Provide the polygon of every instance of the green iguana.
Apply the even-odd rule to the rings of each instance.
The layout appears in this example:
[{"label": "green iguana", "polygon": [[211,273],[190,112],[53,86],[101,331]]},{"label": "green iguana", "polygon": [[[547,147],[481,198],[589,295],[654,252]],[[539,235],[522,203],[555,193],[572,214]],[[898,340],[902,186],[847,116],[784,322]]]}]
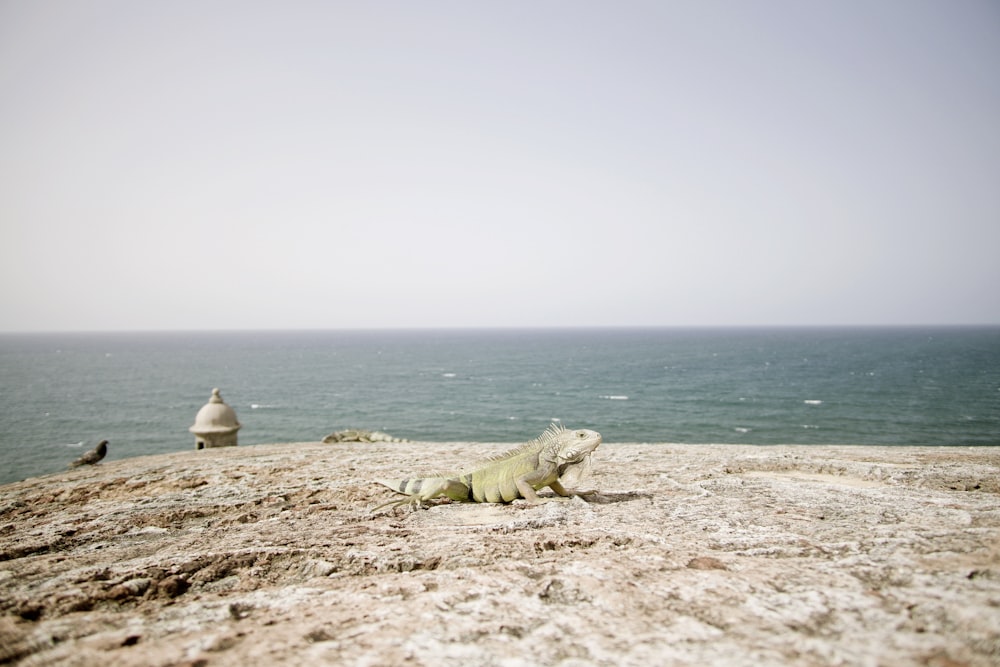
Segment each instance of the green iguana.
[{"label": "green iguana", "polygon": [[391,505],[418,504],[441,496],[458,501],[491,502],[509,502],[521,497],[532,504],[541,502],[535,491],[547,486],[560,496],[583,495],[595,493],[564,488],[560,479],[577,481],[589,469],[591,453],[603,442],[600,434],[590,430],[569,430],[562,426],[553,424],[539,437],[505,453],[485,460],[470,469],[455,474],[424,478],[413,478],[376,481],[381,484],[408,497],[378,506],[373,511]]},{"label": "green iguana", "polygon": [[322,442],[326,444],[345,442],[374,443],[378,442],[397,443],[408,442],[407,440],[394,437],[383,432],[354,429],[348,429],[331,433],[323,438]]}]

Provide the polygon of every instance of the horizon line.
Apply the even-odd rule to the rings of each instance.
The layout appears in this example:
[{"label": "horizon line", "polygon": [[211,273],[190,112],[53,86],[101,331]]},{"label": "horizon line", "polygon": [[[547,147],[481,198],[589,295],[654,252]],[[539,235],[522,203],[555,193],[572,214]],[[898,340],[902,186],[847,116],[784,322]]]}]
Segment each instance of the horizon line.
[{"label": "horizon line", "polygon": [[85,335],[106,334],[190,334],[277,333],[369,332],[374,333],[401,332],[441,332],[510,331],[637,330],[776,330],[887,329],[951,329],[1000,328],[1000,322],[985,323],[891,323],[805,324],[636,324],[614,325],[481,325],[459,326],[368,326],[277,328],[148,328],[0,330],[0,336],[73,334]]}]

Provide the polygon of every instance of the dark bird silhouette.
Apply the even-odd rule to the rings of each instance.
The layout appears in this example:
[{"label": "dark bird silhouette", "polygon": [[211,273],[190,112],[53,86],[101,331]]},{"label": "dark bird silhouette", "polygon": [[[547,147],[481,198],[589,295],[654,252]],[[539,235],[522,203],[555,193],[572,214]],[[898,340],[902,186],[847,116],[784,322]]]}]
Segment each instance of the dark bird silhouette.
[{"label": "dark bird silhouette", "polygon": [[108,440],[101,440],[94,449],[85,453],[71,463],[69,467],[78,467],[84,465],[92,465],[97,463],[105,457],[107,453]]}]

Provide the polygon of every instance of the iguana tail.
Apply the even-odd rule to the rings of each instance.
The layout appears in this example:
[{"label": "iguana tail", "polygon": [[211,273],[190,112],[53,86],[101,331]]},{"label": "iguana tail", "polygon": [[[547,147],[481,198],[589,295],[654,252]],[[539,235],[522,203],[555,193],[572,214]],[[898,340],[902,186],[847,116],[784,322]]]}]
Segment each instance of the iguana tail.
[{"label": "iguana tail", "polygon": [[472,500],[472,492],[471,476],[460,477],[439,477],[384,480],[375,481],[407,497],[385,503],[372,509],[374,511],[392,505],[396,506],[411,503],[418,505],[423,502],[434,498],[445,497],[459,501]]}]

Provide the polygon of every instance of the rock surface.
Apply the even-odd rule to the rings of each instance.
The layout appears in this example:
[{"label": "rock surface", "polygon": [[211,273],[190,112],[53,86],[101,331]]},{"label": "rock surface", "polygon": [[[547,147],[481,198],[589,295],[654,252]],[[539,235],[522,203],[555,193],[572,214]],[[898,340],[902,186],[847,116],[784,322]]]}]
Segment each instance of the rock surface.
[{"label": "rock surface", "polygon": [[467,664],[486,665],[927,665],[941,667],[1000,664],[1000,449],[980,448],[771,447],[608,444],[595,452],[592,485],[602,492],[590,502],[556,499],[538,506],[445,503],[423,510],[368,511],[392,494],[369,480],[459,466],[504,446],[454,443],[342,444],[298,443],[185,452],[117,461],[0,487],[0,663],[79,665]]}]

